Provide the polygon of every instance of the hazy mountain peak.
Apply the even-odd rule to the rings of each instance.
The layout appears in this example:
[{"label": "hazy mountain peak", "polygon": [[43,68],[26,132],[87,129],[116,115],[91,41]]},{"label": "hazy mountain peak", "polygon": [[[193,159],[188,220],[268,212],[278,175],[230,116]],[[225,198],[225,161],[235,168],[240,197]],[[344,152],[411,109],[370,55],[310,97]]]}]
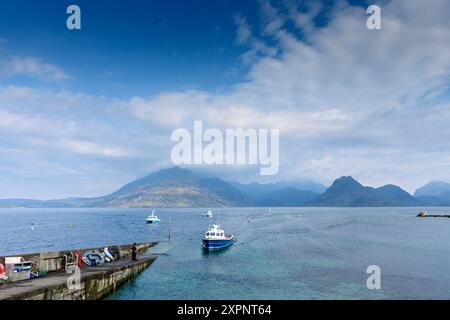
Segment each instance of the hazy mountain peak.
[{"label": "hazy mountain peak", "polygon": [[409,206],[417,204],[417,200],[408,193],[399,187],[391,184],[386,185],[379,188],[366,187],[362,185],[351,176],[344,176],[335,180],[330,188],[318,198],[314,205],[325,206],[405,206]]},{"label": "hazy mountain peak", "polygon": [[400,191],[400,190],[405,192],[407,191],[405,191],[400,187],[396,185],[391,184],[387,184],[378,188],[375,189],[378,190],[387,190],[396,191]]},{"label": "hazy mountain peak", "polygon": [[446,193],[450,193],[450,183],[445,182],[441,181],[432,181],[419,188],[415,191],[414,196],[426,196],[439,197],[445,195]]},{"label": "hazy mountain peak", "polygon": [[159,179],[164,178],[185,177],[191,177],[196,176],[193,172],[187,169],[182,168],[178,167],[172,167],[170,168],[166,168],[150,174],[148,175],[144,178],[143,179],[153,178],[157,178]]},{"label": "hazy mountain peak", "polygon": [[352,177],[350,176],[343,176],[337,179],[336,179],[328,190],[338,188],[344,188],[342,187],[348,188],[352,187],[353,188],[364,188],[363,185],[362,185]]},{"label": "hazy mountain peak", "polygon": [[337,183],[358,183],[358,184],[360,183],[351,176],[341,176],[341,177],[335,180],[334,182]]},{"label": "hazy mountain peak", "polygon": [[233,206],[244,206],[253,205],[254,201],[242,193],[220,178],[206,178],[196,174],[187,169],[176,167],[163,169],[129,183],[114,193],[98,199],[90,204],[91,206],[124,207],[210,207]]}]

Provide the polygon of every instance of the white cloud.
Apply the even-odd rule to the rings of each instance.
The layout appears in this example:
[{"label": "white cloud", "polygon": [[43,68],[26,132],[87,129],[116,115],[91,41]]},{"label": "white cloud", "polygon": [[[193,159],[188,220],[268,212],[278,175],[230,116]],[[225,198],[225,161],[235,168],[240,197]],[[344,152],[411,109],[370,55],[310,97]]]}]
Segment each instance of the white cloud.
[{"label": "white cloud", "polygon": [[261,8],[262,14],[262,18],[263,32],[268,35],[272,35],[278,31],[284,26],[285,20],[283,16],[276,7],[271,5],[270,1],[266,0],[261,0],[259,1]]},{"label": "white cloud", "polygon": [[[251,29],[245,17],[240,14],[235,14],[234,19],[237,27],[235,44],[242,46],[246,45],[251,48],[241,56],[241,61],[245,64],[251,64],[255,62],[261,55],[272,56],[276,55],[278,51],[277,49],[266,44],[259,39],[253,36]],[[270,22],[266,22],[273,26],[267,26],[268,33],[273,32],[276,26],[282,27],[278,23],[272,24]],[[269,4],[269,6],[262,11],[268,11],[272,8]],[[270,12],[270,14],[274,14],[277,12]]]},{"label": "white cloud", "polygon": [[58,81],[67,80],[71,78],[59,67],[55,65],[44,63],[36,58],[28,57],[16,57],[6,62],[5,68],[7,73],[11,75],[26,75],[46,80]]},{"label": "white cloud", "polygon": [[314,20],[319,13],[322,8],[321,2],[317,1],[313,2],[303,2],[303,4],[307,6],[307,10],[304,9],[300,10],[296,5],[291,3],[288,7],[288,15],[293,22],[296,27],[301,30],[302,33],[307,36],[311,34],[314,30]]},{"label": "white cloud", "polygon": [[205,92],[191,90],[184,92],[163,93],[151,99],[146,100],[140,97],[134,97],[127,103],[134,113],[139,119],[146,120],[154,124],[158,124],[162,126],[179,126],[184,124],[187,119],[191,117],[192,114],[198,112],[208,104],[209,94]]},{"label": "white cloud", "polygon": [[[450,11],[450,3],[439,0],[431,4],[420,1],[392,1],[382,8],[383,30],[368,30],[365,25],[366,17],[365,9],[340,3],[327,26],[316,29],[312,22],[319,10],[314,7],[303,13],[290,8],[289,18],[307,34],[307,42],[302,41],[282,26],[282,18],[276,19],[277,10],[270,6],[264,9],[267,15],[263,25],[267,33],[278,42],[279,55],[256,53],[252,45],[257,41],[265,47],[264,38],[257,39],[254,35],[245,38],[249,45],[248,58],[253,64],[246,82],[235,86],[231,92],[225,95],[201,93],[202,100],[193,102],[192,93],[175,93],[180,111],[177,123],[188,123],[194,119],[202,119],[215,126],[260,127],[280,128],[283,140],[291,140],[283,158],[285,167],[296,166],[298,177],[306,174],[324,179],[331,179],[343,174],[353,174],[369,183],[398,182],[410,189],[425,181],[423,171],[431,179],[442,178],[442,160],[449,158],[442,148],[449,149],[450,136],[448,104],[436,104],[443,98],[439,95],[447,91],[450,77],[450,21],[445,13]],[[324,171],[318,167],[311,167],[311,159],[324,159],[326,156],[336,161]],[[440,156],[425,163],[419,160],[421,154],[434,154]],[[165,99],[170,100],[171,93],[165,93]]]},{"label": "white cloud", "polygon": [[[84,118],[88,109],[83,106],[95,99],[97,105],[105,106],[101,100],[94,97],[78,96],[67,93],[34,90],[30,88],[12,87],[0,88],[0,129],[3,139],[12,138],[15,144],[21,143],[25,146],[32,147],[36,150],[45,151],[63,151],[85,155],[98,155],[108,157],[122,157],[128,155],[124,148],[116,146],[110,146],[108,139],[112,137],[111,128],[106,132],[102,134],[101,129],[105,127],[98,115],[95,115],[95,109],[90,109],[91,119]],[[60,106],[67,104],[71,104],[70,108],[61,109]],[[39,105],[40,109],[35,109],[32,104]],[[86,132],[95,126],[96,131]],[[54,104],[46,104],[49,98]],[[29,99],[33,99],[33,103],[29,104]],[[58,110],[52,107],[57,104]],[[80,114],[84,116],[79,118]]]},{"label": "white cloud", "polygon": [[8,52],[8,40],[0,37],[0,78],[6,78],[24,75],[46,81],[55,81],[57,82],[72,79],[62,68],[56,65],[44,62],[40,59],[35,57],[26,57],[13,55]]},{"label": "white cloud", "polygon": [[235,22],[237,26],[236,43],[236,44],[241,45],[246,44],[250,39],[252,35],[252,33],[250,27],[247,22],[246,18],[244,17],[240,14],[236,14],[234,17]]},{"label": "white cloud", "polygon": [[69,139],[60,141],[60,148],[73,152],[85,155],[98,155],[110,157],[123,157],[128,155],[126,151],[122,148],[118,147],[105,147],[89,141],[82,141],[76,140]]}]

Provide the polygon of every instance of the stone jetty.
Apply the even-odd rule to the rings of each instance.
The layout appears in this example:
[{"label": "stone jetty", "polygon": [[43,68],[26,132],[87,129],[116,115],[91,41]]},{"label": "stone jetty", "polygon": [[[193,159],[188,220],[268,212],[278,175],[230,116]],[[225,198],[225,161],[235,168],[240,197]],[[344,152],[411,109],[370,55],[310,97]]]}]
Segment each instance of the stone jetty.
[{"label": "stone jetty", "polygon": [[[67,273],[64,269],[64,256],[70,252],[75,253],[79,250],[17,255],[28,261],[34,261],[39,268],[41,274],[46,274],[36,278],[15,282],[5,283],[0,286],[0,300],[94,300],[101,299],[112,293],[120,286],[136,276],[148,267],[157,259],[157,255],[148,252],[148,249],[156,245],[156,242],[137,244],[138,254],[138,261],[132,261],[130,255],[130,250],[132,245],[118,246],[113,246],[120,251],[120,259],[100,266],[92,267],[86,267],[79,269],[80,276],[77,282],[73,283],[67,279],[73,276],[73,272]],[[92,249],[84,249],[80,251],[100,250],[102,248],[94,248]]]}]

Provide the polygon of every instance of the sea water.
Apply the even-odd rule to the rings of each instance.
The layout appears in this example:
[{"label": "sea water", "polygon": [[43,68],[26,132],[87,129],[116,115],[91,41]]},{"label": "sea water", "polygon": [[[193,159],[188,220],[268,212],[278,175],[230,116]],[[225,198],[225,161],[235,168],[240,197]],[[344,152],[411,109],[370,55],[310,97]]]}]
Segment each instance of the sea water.
[{"label": "sea water", "polygon": [[[160,241],[161,254],[153,264],[136,278],[123,286],[107,299],[450,299],[450,219],[430,218],[417,218],[418,208],[232,208],[214,210],[215,216],[211,220],[206,217],[207,209],[160,209],[157,214],[163,221],[156,225],[146,225],[145,220],[151,210],[141,209],[0,209],[0,255],[126,244],[135,242]],[[236,243],[224,251],[209,254],[201,249],[201,237],[212,222],[221,224],[225,231],[236,236]],[[381,290],[367,289],[367,266],[376,265],[381,268]],[[434,208],[431,213],[450,213],[450,208]],[[170,218],[172,222],[172,241],[168,239]]]}]

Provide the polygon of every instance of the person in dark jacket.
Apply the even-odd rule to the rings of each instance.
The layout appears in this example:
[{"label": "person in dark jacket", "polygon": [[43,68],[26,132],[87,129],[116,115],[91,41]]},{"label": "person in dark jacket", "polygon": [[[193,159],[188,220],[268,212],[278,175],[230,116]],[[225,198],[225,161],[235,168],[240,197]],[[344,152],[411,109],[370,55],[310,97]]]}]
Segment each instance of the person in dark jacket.
[{"label": "person in dark jacket", "polygon": [[135,242],[131,248],[131,251],[132,261],[137,261],[137,251],[136,244]]}]

